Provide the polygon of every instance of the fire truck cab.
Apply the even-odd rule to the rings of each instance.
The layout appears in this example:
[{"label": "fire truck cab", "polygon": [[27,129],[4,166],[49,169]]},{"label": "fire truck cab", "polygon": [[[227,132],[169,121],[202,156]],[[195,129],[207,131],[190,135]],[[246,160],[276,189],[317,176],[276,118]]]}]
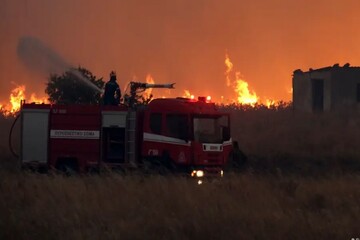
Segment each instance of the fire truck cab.
[{"label": "fire truck cab", "polygon": [[205,98],[195,100],[184,98],[175,98],[171,99],[154,99],[148,105],[134,109],[123,106],[81,105],[59,105],[23,103],[21,110],[21,149],[20,158],[24,167],[43,167],[48,169],[71,170],[80,172],[103,167],[140,168],[165,169],[176,172],[183,172],[198,177],[210,175],[222,175],[224,166],[232,149],[232,143],[230,135],[230,119],[228,114],[217,109],[214,103],[207,102]]},{"label": "fire truck cab", "polygon": [[144,111],[142,150],[141,153],[144,159],[151,162],[157,161],[161,161],[169,167],[200,175],[207,174],[221,174],[224,165],[225,165],[232,147],[230,135],[230,119],[228,114],[219,112],[214,103],[207,102],[204,97],[197,100],[182,98],[177,98],[173,99],[156,99],[152,101]]}]

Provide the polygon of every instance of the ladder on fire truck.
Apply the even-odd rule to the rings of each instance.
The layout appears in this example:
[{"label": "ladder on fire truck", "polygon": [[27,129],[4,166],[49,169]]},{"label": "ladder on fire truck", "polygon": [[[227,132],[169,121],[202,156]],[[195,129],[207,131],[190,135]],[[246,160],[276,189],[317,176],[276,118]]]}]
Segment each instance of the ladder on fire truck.
[{"label": "ladder on fire truck", "polygon": [[130,88],[129,109],[126,121],[126,131],[125,135],[126,143],[125,149],[126,153],[126,157],[125,158],[131,166],[136,167],[136,162],[137,158],[136,151],[137,151],[136,146],[136,108],[135,104],[137,97],[137,93],[145,90],[149,88],[166,88],[170,89],[174,88],[175,83],[169,84],[153,84],[137,82],[130,82]]},{"label": "ladder on fire truck", "polygon": [[136,167],[136,158],[137,160],[136,151],[136,111],[134,110],[129,110],[127,115],[126,124],[125,137],[126,141],[125,148],[126,157],[125,158],[129,164],[135,167]]}]

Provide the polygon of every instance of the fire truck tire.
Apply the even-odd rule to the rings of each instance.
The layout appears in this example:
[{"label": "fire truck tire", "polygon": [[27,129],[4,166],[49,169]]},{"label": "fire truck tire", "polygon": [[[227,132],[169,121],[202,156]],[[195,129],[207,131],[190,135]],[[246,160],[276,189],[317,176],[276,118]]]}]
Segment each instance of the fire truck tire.
[{"label": "fire truck tire", "polygon": [[157,157],[149,157],[143,160],[142,169],[144,174],[147,175],[155,175],[160,174],[165,171],[161,169],[163,168],[163,167],[161,163],[161,158]]},{"label": "fire truck tire", "polygon": [[142,173],[146,175],[150,175],[155,173],[154,172],[152,164],[148,159],[143,159],[142,164]]},{"label": "fire truck tire", "polygon": [[142,163],[143,173],[152,175],[153,174],[167,175],[173,172],[175,169],[174,165],[168,152],[164,152],[162,156],[160,157],[148,157],[144,159],[143,159]]},{"label": "fire truck tire", "polygon": [[172,173],[174,173],[176,169],[175,165],[174,165],[169,153],[166,151],[164,151],[162,156],[161,159],[159,171],[160,174],[164,175]]},{"label": "fire truck tire", "polygon": [[60,159],[57,161],[56,168],[58,171],[66,176],[71,176],[77,174],[79,170],[78,164],[76,159],[75,159],[69,158],[71,159]]}]

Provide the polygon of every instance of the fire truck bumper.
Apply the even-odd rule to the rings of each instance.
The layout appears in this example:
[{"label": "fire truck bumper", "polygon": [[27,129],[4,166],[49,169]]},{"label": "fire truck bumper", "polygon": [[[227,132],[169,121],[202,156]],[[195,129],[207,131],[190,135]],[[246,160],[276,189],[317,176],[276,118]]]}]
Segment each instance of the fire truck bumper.
[{"label": "fire truck bumper", "polygon": [[219,168],[201,168],[194,170],[191,173],[191,177],[198,179],[209,178],[220,178],[224,176],[224,172],[223,169]]}]

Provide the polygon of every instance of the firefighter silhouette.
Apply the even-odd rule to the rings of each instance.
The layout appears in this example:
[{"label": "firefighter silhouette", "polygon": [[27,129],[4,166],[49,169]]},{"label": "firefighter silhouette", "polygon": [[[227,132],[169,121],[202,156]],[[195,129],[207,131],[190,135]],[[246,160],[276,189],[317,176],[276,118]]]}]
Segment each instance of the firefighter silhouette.
[{"label": "firefighter silhouette", "polygon": [[118,84],[116,81],[116,74],[113,70],[110,74],[110,80],[106,83],[105,87],[104,98],[103,96],[104,101],[104,105],[119,105],[121,96],[121,92]]}]

